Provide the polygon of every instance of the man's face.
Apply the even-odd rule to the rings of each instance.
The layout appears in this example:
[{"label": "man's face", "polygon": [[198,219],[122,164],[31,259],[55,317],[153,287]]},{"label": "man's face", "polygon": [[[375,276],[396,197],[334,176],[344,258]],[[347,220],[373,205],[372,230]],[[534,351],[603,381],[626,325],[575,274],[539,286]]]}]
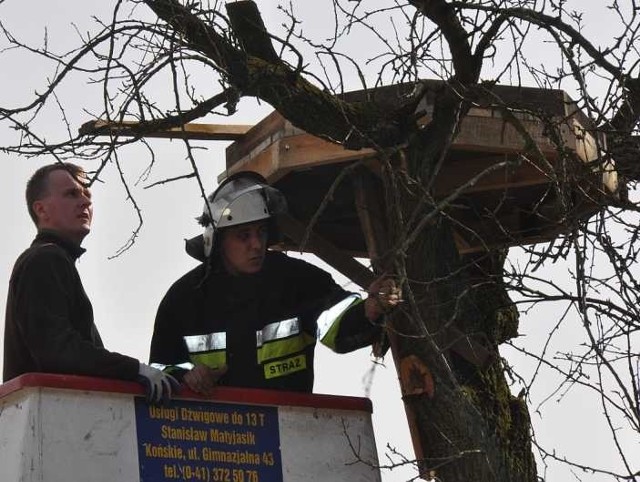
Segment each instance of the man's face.
[{"label": "man's face", "polygon": [[54,230],[64,237],[80,244],[86,235],[90,232],[93,210],[90,190],[79,182],[66,170],[56,170],[49,173],[47,192],[43,198],[33,203],[33,207],[38,219],[38,228]]},{"label": "man's face", "polygon": [[257,222],[225,228],[222,232],[221,249],[221,257],[226,270],[231,274],[235,275],[256,273],[261,270],[264,260],[267,246],[268,230],[268,225],[266,221],[259,221]]}]

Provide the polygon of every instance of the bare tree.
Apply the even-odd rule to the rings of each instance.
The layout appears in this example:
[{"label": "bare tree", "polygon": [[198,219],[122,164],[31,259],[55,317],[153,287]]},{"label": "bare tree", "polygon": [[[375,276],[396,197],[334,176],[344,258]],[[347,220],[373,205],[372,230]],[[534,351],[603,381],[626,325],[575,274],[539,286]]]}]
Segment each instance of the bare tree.
[{"label": "bare tree", "polygon": [[[265,25],[254,2],[155,0],[119,0],[109,21],[96,21],[94,32],[81,35],[76,49],[62,54],[51,52],[46,42],[40,46],[26,45],[6,25],[0,24],[6,46],[46,58],[57,67],[46,88],[25,105],[0,107],[0,120],[20,132],[20,141],[1,149],[27,156],[53,154],[58,158],[97,160],[96,178],[107,163],[117,160],[118,148],[159,130],[178,127],[211,114],[232,115],[242,97],[254,97],[267,103],[298,128],[351,150],[375,149],[379,184],[384,189],[384,231],[372,268],[394,273],[402,281],[407,303],[386,321],[395,359],[423,370],[418,387],[402,387],[420,458],[416,462],[422,477],[446,481],[535,481],[538,477],[531,442],[544,462],[556,458],[574,466],[577,475],[595,471],[614,480],[632,480],[639,475],[636,457],[626,438],[640,434],[638,371],[638,219],[634,188],[639,176],[637,126],[640,115],[640,85],[637,47],[640,24],[636,2],[605,1],[598,11],[617,26],[597,42],[588,33],[585,18],[595,6],[568,0],[410,0],[406,2],[326,1],[326,28],[316,33],[317,23],[305,20],[307,4],[279,4],[268,18],[279,18],[282,25]],[[558,374],[557,394],[584,388],[597,396],[593,412],[604,416],[621,462],[618,469],[597,467],[583,461],[567,460],[549,447],[538,444],[531,430],[527,400],[540,372],[547,367]],[[489,112],[520,137],[523,147],[517,154],[494,157],[446,193],[437,191],[463,123],[474,109]],[[514,193],[508,188],[472,216],[462,215],[474,208],[465,196],[473,186],[494,174],[509,173],[525,164],[549,179],[531,200],[527,226],[546,225],[546,236],[507,257],[507,247],[522,243],[503,214]],[[64,114],[71,107],[58,105],[56,93],[72,75],[98,85],[103,104],[90,115],[108,122],[137,121],[124,137],[114,134],[107,140],[94,130],[75,134],[75,126],[67,125],[68,138],[52,144],[38,134],[40,112],[52,106]],[[518,340],[518,310],[552,302],[557,308],[556,325],[539,351],[524,347]],[[503,343],[533,358],[539,368],[527,378],[517,377],[497,348]],[[556,354],[551,348],[555,333],[569,320],[580,320],[585,337],[568,350]],[[572,136],[592,139],[594,155],[585,163],[575,145],[567,144],[566,125],[579,114],[581,130]],[[560,113],[523,87],[570,90],[574,101],[562,96]],[[541,135],[553,150],[543,152],[527,125],[528,119],[544,127]],[[483,355],[481,362],[451,348],[462,340]],[[567,279],[555,279],[543,274],[547,266],[569,266]],[[171,86],[171,96],[157,92],[158,83]],[[461,251],[461,237],[476,248]],[[185,176],[199,176],[194,162]],[[336,183],[358,172],[351,168]],[[522,389],[519,395],[512,395],[510,386]]]}]

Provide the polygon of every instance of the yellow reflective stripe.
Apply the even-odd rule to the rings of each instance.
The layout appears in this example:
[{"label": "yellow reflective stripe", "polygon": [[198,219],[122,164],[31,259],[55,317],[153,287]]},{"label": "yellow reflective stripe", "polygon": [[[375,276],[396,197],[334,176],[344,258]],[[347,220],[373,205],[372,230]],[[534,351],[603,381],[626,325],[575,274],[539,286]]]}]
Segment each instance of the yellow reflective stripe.
[{"label": "yellow reflective stripe", "polygon": [[211,351],[216,350],[222,350],[226,349],[226,332],[216,332],[202,335],[191,335],[183,337],[189,353],[194,353]]},{"label": "yellow reflective stripe", "polygon": [[257,346],[262,346],[263,343],[266,343],[274,340],[286,338],[300,333],[299,318],[292,318],[272,323],[264,327],[256,332]]},{"label": "yellow reflective stripe", "polygon": [[269,360],[286,356],[303,351],[307,346],[311,345],[316,341],[313,337],[303,332],[290,338],[272,341],[259,346],[257,350],[257,355],[258,363],[262,363]]},{"label": "yellow reflective stripe", "polygon": [[190,355],[191,361],[195,364],[202,364],[207,366],[211,368],[219,368],[226,365],[226,351],[221,350],[219,351],[215,351],[204,353],[195,353]]},{"label": "yellow reflective stripe", "polygon": [[330,348],[335,348],[335,339],[339,330],[341,318],[347,310],[363,301],[358,294],[351,294],[321,314],[318,319],[318,337],[324,345]]},{"label": "yellow reflective stripe", "polygon": [[265,379],[270,379],[279,377],[304,370],[307,368],[306,357],[303,353],[294,357],[289,358],[268,363],[264,365],[264,373]]}]

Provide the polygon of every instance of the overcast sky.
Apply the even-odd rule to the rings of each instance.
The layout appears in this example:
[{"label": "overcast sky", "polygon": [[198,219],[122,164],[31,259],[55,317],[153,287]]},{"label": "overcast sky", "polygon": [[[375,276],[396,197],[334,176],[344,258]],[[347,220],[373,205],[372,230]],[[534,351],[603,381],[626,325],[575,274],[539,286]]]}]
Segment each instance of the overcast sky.
[{"label": "overcast sky", "polygon": [[[135,199],[143,211],[144,225],[133,247],[121,256],[109,260],[126,241],[137,224],[136,214],[128,202],[114,166],[107,167],[101,183],[94,187],[94,222],[92,232],[84,241],[87,252],[77,263],[85,288],[92,301],[97,324],[107,348],[146,360],[157,306],[171,283],[197,264],[183,252],[183,240],[200,233],[195,218],[201,211],[202,203],[194,180],[186,180],[146,190],[144,186],[160,180],[190,172],[182,141],[150,140],[149,144],[156,153],[155,165],[148,179],[142,180],[133,189]],[[368,387],[374,404],[374,422],[381,463],[386,463],[387,444],[410,457],[412,452],[394,368],[389,358],[384,365],[373,365],[367,350],[347,355],[335,355],[319,345],[316,361],[316,393],[364,396]],[[63,51],[77,43],[78,35],[72,24],[81,32],[89,28],[91,14],[108,18],[112,2],[90,2],[78,0],[59,2],[34,2],[23,0],[5,0],[0,6],[0,19],[24,40],[41,43],[47,25],[50,48]],[[0,153],[3,175],[0,179],[1,220],[4,226],[0,254],[0,304],[4,304],[9,276],[15,258],[29,245],[35,233],[24,204],[24,185],[29,176],[38,166],[51,162],[51,158],[25,159]],[[570,409],[554,410],[544,419],[531,413],[539,437],[563,447],[567,453],[587,463],[598,458],[615,465],[608,439],[601,437],[602,427],[585,423],[584,399],[570,394],[562,403]],[[46,78],[54,73],[35,57],[27,57],[17,52],[4,52],[0,58],[0,105],[19,104],[44,87]],[[60,100],[66,107],[70,125],[75,129],[91,117],[83,108],[98,112],[101,100],[99,87],[71,82],[61,87]],[[217,176],[224,168],[224,142],[197,143],[196,158],[208,191],[215,189]],[[534,343],[543,341],[556,315],[551,307],[523,317],[520,331]],[[122,149],[119,158],[132,185],[149,165],[149,154],[143,146]],[[268,106],[242,100],[238,114],[229,119],[210,117],[209,122],[255,123],[271,111]],[[64,139],[67,134],[61,129],[60,114],[52,110],[41,127],[49,140]],[[392,473],[383,472],[383,481],[390,482],[404,481],[415,474],[412,470],[398,469]],[[0,144],[4,145],[17,138],[3,124],[0,128]],[[571,480],[565,469],[556,471],[548,480]],[[327,14],[328,9],[318,8],[311,14],[318,16]],[[515,364],[521,359],[513,353],[505,351]],[[335,277],[349,289],[356,289],[343,278]],[[548,395],[542,386],[537,402]],[[323,22],[317,21],[306,28],[319,28]],[[373,370],[372,384],[367,382]],[[96,166],[84,165],[89,170]]]}]

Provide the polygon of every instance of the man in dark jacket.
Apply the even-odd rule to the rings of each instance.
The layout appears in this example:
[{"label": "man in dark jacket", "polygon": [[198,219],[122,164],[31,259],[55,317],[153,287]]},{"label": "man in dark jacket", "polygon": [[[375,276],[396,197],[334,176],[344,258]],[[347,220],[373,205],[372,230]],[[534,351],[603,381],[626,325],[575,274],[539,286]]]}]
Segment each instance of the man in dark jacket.
[{"label": "man in dark jacket", "polygon": [[348,352],[371,344],[381,332],[380,317],[384,311],[393,307],[400,301],[400,292],[392,279],[379,279],[368,288],[374,295],[363,301],[358,294],[345,291],[324,271],[306,262],[266,249],[276,236],[274,216],[287,208],[282,194],[265,183],[264,179],[253,173],[241,173],[228,179],[208,198],[201,221],[205,229],[204,235],[187,242],[187,252],[204,262],[174,283],[160,304],[156,318],[150,356],[151,364],[177,376],[196,392],[207,393],[218,384],[235,386],[311,392],[313,387],[313,364],[316,339],[337,352]]},{"label": "man in dark jacket", "polygon": [[94,322],[92,307],[83,287],[74,262],[86,251],[80,245],[90,230],[93,211],[90,189],[85,185],[86,177],[81,168],[71,163],[46,165],[37,170],[27,184],[26,195],[28,211],[38,230],[37,236],[30,247],[22,253],[16,262],[10,279],[6,310],[4,348],[4,381],[28,372],[40,372],[74,374],[140,381],[145,385],[149,400],[154,402],[170,396],[173,386],[178,383],[169,376],[130,357],[105,350]]}]

